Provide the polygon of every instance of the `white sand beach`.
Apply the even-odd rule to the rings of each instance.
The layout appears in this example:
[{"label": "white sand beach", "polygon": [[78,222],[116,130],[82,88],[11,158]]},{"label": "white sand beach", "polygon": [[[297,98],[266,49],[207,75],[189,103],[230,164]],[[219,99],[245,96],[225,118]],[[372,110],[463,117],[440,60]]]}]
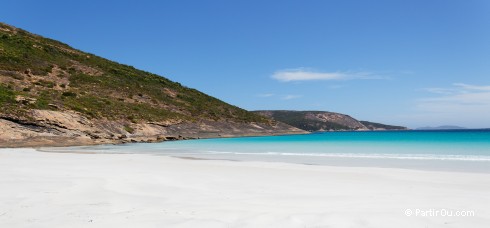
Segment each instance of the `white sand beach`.
[{"label": "white sand beach", "polygon": [[[39,152],[32,149],[0,149],[0,227],[50,227],[239,227],[391,227],[490,227],[490,174],[409,170],[386,168],[369,168],[335,167],[266,162],[242,162],[219,160],[196,160],[138,154],[84,154]],[[460,212],[468,216],[458,216]]]}]

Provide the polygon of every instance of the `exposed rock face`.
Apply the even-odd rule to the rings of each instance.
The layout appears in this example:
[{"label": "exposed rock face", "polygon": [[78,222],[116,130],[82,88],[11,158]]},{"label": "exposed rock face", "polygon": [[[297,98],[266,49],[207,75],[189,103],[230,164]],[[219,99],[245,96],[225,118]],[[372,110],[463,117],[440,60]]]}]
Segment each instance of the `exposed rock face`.
[{"label": "exposed rock face", "polygon": [[112,121],[101,119],[90,119],[72,111],[30,110],[33,118],[27,119],[20,119],[14,116],[0,116],[0,147],[50,146],[61,146],[84,145],[111,143],[144,142],[156,142],[170,140],[175,140],[205,138],[247,136],[292,134],[303,134],[307,132],[279,122],[273,124],[253,123],[242,123],[207,121],[203,121],[195,123],[181,122],[183,123],[165,122],[132,123],[127,121]]}]

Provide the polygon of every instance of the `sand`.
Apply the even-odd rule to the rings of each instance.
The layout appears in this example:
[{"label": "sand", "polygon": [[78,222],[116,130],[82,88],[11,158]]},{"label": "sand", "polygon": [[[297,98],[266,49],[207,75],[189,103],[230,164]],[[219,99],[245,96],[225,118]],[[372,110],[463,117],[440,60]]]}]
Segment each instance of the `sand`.
[{"label": "sand", "polygon": [[[197,160],[138,154],[80,154],[39,152],[32,149],[0,149],[0,227],[181,227],[367,227],[490,227],[490,174],[474,173],[407,170],[390,168],[336,167],[266,162],[242,162],[219,160]],[[459,216],[455,213],[464,213],[469,216]],[[413,212],[407,217],[406,212]]]}]

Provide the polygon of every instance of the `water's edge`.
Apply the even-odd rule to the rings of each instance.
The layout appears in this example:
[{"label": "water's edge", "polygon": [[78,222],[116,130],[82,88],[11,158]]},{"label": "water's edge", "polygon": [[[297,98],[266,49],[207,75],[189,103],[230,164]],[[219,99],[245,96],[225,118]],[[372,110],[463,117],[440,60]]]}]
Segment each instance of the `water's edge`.
[{"label": "water's edge", "polygon": [[466,172],[479,172],[490,173],[490,130],[460,130],[458,131],[414,131],[372,132],[331,132],[306,135],[272,136],[239,138],[211,139],[168,142],[153,144],[140,144],[110,145],[46,148],[39,151],[52,152],[103,153],[132,153],[161,155],[185,158],[200,159],[209,159],[243,161],[255,161],[282,162],[313,165],[398,168]]}]

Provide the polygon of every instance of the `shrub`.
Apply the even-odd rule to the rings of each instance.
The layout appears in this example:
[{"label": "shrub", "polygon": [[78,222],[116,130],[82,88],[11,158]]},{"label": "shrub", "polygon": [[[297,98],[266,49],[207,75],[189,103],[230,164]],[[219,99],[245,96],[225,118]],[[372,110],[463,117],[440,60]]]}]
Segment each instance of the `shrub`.
[{"label": "shrub", "polygon": [[10,103],[15,101],[14,92],[12,90],[7,88],[0,84],[0,104],[9,103]]},{"label": "shrub", "polygon": [[135,133],[134,132],[134,129],[128,125],[125,125],[124,128],[124,130],[131,134]]},{"label": "shrub", "polygon": [[78,95],[76,93],[69,91],[65,92],[64,93],[63,91],[62,96],[69,97],[75,97]]}]

